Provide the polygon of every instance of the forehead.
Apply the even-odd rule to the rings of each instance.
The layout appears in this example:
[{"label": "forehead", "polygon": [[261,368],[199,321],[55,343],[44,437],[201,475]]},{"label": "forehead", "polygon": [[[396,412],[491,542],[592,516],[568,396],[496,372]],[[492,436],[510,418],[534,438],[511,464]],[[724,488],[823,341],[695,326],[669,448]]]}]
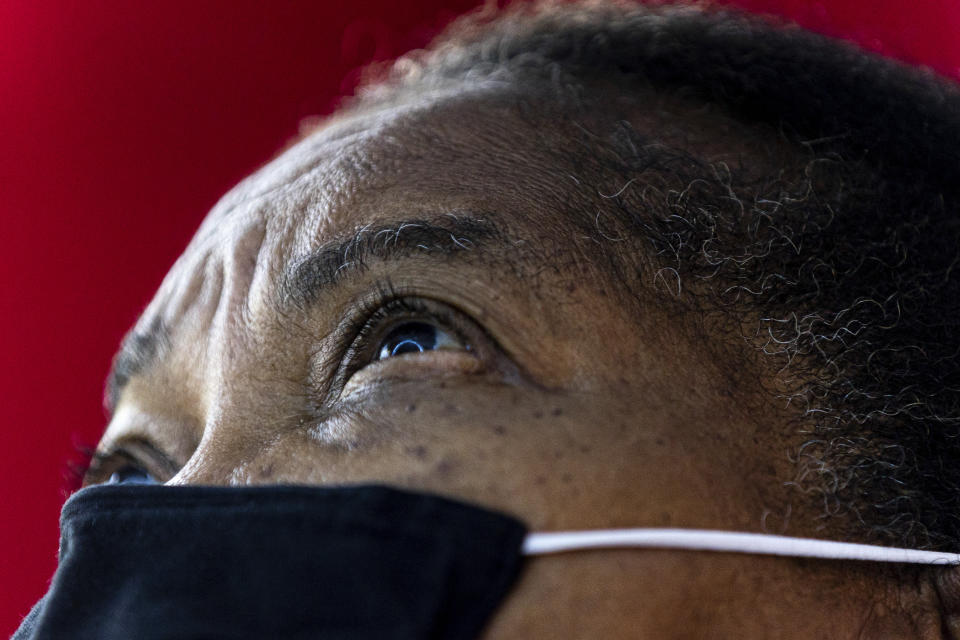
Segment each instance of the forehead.
[{"label": "forehead", "polygon": [[[226,195],[206,218],[181,261],[240,242],[251,225],[264,229],[267,245],[292,260],[320,244],[369,224],[461,212],[496,214],[518,229],[526,228],[538,235],[582,226],[594,217],[598,195],[618,192],[625,180],[607,165],[619,120],[626,115],[642,140],[654,146],[687,150],[710,161],[750,168],[765,165],[771,155],[787,154],[784,144],[768,131],[746,126],[704,105],[647,91],[625,96],[602,84],[595,91],[607,108],[566,113],[544,99],[510,90],[472,89],[462,85],[400,102],[347,111],[328,119],[320,128],[255,173]],[[177,264],[170,276],[194,267]]]},{"label": "forehead", "polygon": [[[154,325],[172,326],[190,298],[203,294],[202,287],[210,284],[212,271],[222,269],[252,279],[253,291],[275,291],[276,278],[286,267],[333,239],[347,239],[361,229],[415,220],[465,216],[499,220],[521,234],[561,235],[577,208],[579,188],[575,169],[567,160],[570,142],[555,126],[519,115],[510,99],[462,92],[338,115],[255,173],[226,195],[206,218],[185,252],[173,267],[136,328],[142,333]],[[256,306],[275,302],[262,298],[251,301]]]},{"label": "forehead", "polygon": [[[462,83],[448,89],[395,102],[348,110],[325,121],[322,126],[232,190],[208,216],[194,244],[216,234],[222,243],[226,227],[240,225],[251,215],[298,232],[300,244],[314,245],[345,230],[391,216],[474,208],[481,202],[519,226],[529,223],[542,232],[541,224],[581,218],[600,193],[615,192],[623,184],[608,162],[626,121],[644,144],[688,151],[712,161],[760,166],[772,155],[789,153],[774,132],[744,125],[711,106],[651,90],[627,92],[604,83],[591,84],[594,108],[557,107],[549,97],[520,89],[475,87]],[[630,142],[621,151],[636,152]]]},{"label": "forehead", "polygon": [[[224,221],[241,218],[237,212],[257,210],[260,217],[295,221],[299,230],[313,230],[302,238],[307,242],[321,242],[330,235],[377,218],[415,214],[421,209],[475,206],[478,200],[495,204],[508,197],[514,209],[518,200],[550,204],[566,201],[562,194],[544,203],[541,194],[526,196],[524,190],[535,189],[534,177],[553,178],[570,169],[557,162],[566,154],[556,145],[565,143],[556,126],[549,130],[530,119],[520,118],[510,98],[463,93],[423,98],[416,102],[387,105],[337,116],[244,182],[224,199],[210,215],[199,235],[212,228],[221,229]],[[525,214],[543,211],[540,205]],[[519,210],[514,217],[523,222]]]}]

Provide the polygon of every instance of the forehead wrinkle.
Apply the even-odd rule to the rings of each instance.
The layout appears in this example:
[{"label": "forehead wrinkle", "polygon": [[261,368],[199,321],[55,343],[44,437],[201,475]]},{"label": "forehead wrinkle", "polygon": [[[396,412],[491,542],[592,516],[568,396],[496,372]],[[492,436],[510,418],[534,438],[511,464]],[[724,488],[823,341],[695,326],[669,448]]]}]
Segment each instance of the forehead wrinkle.
[{"label": "forehead wrinkle", "polygon": [[[217,223],[238,208],[263,203],[287,193],[295,192],[306,183],[316,182],[320,170],[328,171],[331,161],[348,158],[371,144],[377,145],[381,153],[387,150],[382,144],[391,137],[390,132],[415,129],[412,123],[420,115],[431,110],[436,102],[455,94],[447,92],[419,98],[408,102],[365,108],[347,109],[324,118],[319,124],[310,127],[266,164],[233,188],[221,199],[203,222],[197,234],[198,238],[215,233]],[[392,155],[404,155],[405,149],[394,145],[391,150]]]},{"label": "forehead wrinkle", "polygon": [[265,206],[284,193],[294,191],[302,185],[316,180],[317,170],[324,167],[334,157],[344,150],[363,143],[375,133],[374,129],[358,127],[341,131],[340,128],[319,129],[288,147],[255,172],[244,179],[220,199],[201,224],[196,235],[197,240],[216,234],[219,223],[240,208]]},{"label": "forehead wrinkle", "polygon": [[219,258],[224,283],[214,316],[212,331],[226,335],[242,335],[243,328],[249,324],[251,285],[254,279],[266,235],[266,224],[264,220],[254,217],[243,225],[236,225],[230,228],[229,239],[225,242]]}]

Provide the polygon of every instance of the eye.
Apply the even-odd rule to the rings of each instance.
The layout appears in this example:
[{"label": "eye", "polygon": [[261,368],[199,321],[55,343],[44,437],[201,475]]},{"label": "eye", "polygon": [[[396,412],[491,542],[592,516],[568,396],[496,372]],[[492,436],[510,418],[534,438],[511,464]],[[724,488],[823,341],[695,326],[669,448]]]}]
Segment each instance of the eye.
[{"label": "eye", "polygon": [[102,484],[159,484],[159,481],[155,478],[146,470],[138,466],[128,464],[119,468],[111,474],[109,478]]},{"label": "eye", "polygon": [[496,361],[497,350],[492,340],[480,326],[462,312],[438,301],[415,297],[379,298],[363,305],[355,319],[343,325],[341,339],[350,346],[343,352],[330,387],[331,401],[372,384],[387,380],[426,380],[432,377],[471,374],[483,371]]},{"label": "eye", "polygon": [[391,357],[409,353],[415,353],[443,349],[466,349],[465,345],[457,338],[435,324],[424,321],[404,322],[388,333],[386,337],[381,340],[377,352],[376,360],[383,360]]},{"label": "eye", "polygon": [[128,442],[119,447],[110,447],[103,451],[98,451],[93,454],[88,469],[84,475],[83,486],[102,484],[122,484],[126,485],[141,484],[161,484],[175,473],[177,466],[150,444],[138,441]]}]

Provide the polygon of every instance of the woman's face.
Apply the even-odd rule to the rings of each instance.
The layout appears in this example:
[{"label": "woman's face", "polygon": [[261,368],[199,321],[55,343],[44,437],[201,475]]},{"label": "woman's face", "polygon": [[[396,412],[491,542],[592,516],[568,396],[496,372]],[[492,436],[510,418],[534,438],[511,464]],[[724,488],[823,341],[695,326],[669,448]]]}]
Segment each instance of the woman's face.
[{"label": "woman's face", "polygon": [[[619,239],[605,232],[599,193],[613,193],[622,185],[586,183],[572,158],[581,153],[570,128],[490,100],[461,95],[339,116],[231,191],[210,215],[145,312],[117,362],[112,419],[98,448],[105,461],[87,479],[93,483],[139,468],[163,483],[208,485],[385,483],[444,495],[508,512],[536,530],[657,526],[712,528],[829,537],[806,504],[793,502],[784,485],[793,476],[788,454],[798,446],[773,401],[742,387],[712,342],[741,340],[710,328],[642,273],[640,294],[630,293],[608,260]],[[493,620],[488,637],[702,638],[839,637],[873,623],[888,631],[900,616],[896,592],[866,569],[820,562],[673,551],[600,551],[531,560],[517,586]],[[690,118],[665,110],[637,118],[636,127],[689,129],[690,139],[721,139],[721,116]],[[587,218],[597,233],[577,232],[576,217]]]}]

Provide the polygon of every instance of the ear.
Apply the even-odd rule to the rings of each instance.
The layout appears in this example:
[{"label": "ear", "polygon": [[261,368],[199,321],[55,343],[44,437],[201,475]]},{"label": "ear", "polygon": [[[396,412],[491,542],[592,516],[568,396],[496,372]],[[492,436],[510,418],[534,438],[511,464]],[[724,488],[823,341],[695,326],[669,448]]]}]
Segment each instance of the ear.
[{"label": "ear", "polygon": [[960,640],[960,567],[933,568],[934,573],[932,583],[936,592],[941,623],[941,632],[943,640]]}]

